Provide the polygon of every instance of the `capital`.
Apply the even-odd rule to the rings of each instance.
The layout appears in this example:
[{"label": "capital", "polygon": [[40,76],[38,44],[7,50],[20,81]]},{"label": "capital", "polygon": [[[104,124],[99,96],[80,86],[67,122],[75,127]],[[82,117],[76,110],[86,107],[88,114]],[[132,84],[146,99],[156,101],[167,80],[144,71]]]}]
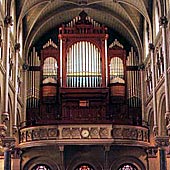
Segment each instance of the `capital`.
[{"label": "capital", "polygon": [[11,149],[14,148],[15,144],[15,139],[12,137],[4,137],[6,138],[2,138],[2,143],[3,147],[7,149]]},{"label": "capital", "polygon": [[9,114],[7,112],[3,112],[1,116],[1,120],[3,124],[7,124],[6,123],[9,119]]},{"label": "capital", "polygon": [[15,51],[19,51],[20,49],[20,43],[16,43],[14,47],[15,49]]},{"label": "capital", "polygon": [[13,21],[12,16],[6,16],[4,20],[4,23],[7,27],[8,25],[11,26],[13,25]]},{"label": "capital", "polygon": [[168,146],[169,144],[169,136],[156,136],[155,138],[156,146],[159,147],[163,148]]},{"label": "capital", "polygon": [[143,63],[139,64],[138,69],[139,70],[144,70],[145,69],[145,65],[146,64]]},{"label": "capital", "polygon": [[159,25],[162,26],[166,27],[168,23],[167,17],[165,16],[161,16],[163,17],[160,17],[159,21]]},{"label": "capital", "polygon": [[151,43],[149,43],[149,48],[150,50],[154,50],[155,48],[155,46]]},{"label": "capital", "polygon": [[24,71],[27,71],[29,68],[28,64],[24,63],[22,67]]}]

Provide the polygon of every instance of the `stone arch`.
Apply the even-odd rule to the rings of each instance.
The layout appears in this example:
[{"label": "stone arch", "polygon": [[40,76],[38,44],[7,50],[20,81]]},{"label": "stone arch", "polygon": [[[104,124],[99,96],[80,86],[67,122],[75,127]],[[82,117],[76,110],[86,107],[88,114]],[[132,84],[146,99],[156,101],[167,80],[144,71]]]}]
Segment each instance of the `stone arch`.
[{"label": "stone arch", "polygon": [[67,168],[66,166],[66,170],[73,170],[78,166],[82,164],[87,164],[93,167],[94,169],[95,170],[102,170],[102,167],[99,162],[92,157],[89,158],[89,156],[84,156],[86,155],[80,156],[82,155],[76,155],[72,160],[70,164],[69,164]]},{"label": "stone arch", "polygon": [[158,134],[162,136],[167,135],[166,122],[165,115],[166,111],[166,107],[165,94],[162,94],[159,100],[159,105],[158,109],[159,107],[158,114],[158,119],[159,117],[158,122],[158,128],[159,126],[158,130]]},{"label": "stone arch", "polygon": [[34,157],[34,158],[28,161],[23,168],[23,170],[32,170],[32,168],[39,164],[47,165],[51,170],[55,169],[56,170],[60,170],[59,166],[53,161],[49,158],[47,157]]},{"label": "stone arch", "polygon": [[120,158],[119,158],[114,161],[111,166],[110,170],[118,170],[119,167],[124,164],[129,164],[134,165],[137,169],[138,170],[146,170],[146,168],[143,163],[144,162],[140,162],[142,161],[140,160],[135,157],[129,156],[131,157],[125,156]]}]

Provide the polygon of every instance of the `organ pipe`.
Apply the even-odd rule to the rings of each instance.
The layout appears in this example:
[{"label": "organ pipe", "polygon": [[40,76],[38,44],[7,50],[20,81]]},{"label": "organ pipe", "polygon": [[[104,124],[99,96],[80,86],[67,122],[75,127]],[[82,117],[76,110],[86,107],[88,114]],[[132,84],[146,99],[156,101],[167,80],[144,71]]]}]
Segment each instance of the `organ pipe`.
[{"label": "organ pipe", "polygon": [[96,87],[100,85],[101,73],[101,66],[100,53],[98,48],[93,44],[89,42],[85,41],[81,41],[72,45],[69,49],[67,55],[67,86],[70,87]]},{"label": "organ pipe", "polygon": [[[36,108],[38,107],[39,91],[40,74],[38,71],[29,71],[28,74],[28,78],[27,95],[27,108]],[[28,57],[28,62],[29,66],[39,66],[40,64],[39,58],[36,51],[35,52],[35,48],[33,48],[33,51],[31,53],[29,59]]]},{"label": "organ pipe", "polygon": [[[133,70],[132,72],[132,70],[127,72],[127,86],[128,92],[129,106],[135,107],[139,107],[140,105],[140,98],[141,100],[140,91],[140,74],[138,70]],[[134,52],[133,48],[131,48],[131,52],[129,52],[129,56],[127,62],[127,66],[138,66],[138,59],[135,52]]]}]

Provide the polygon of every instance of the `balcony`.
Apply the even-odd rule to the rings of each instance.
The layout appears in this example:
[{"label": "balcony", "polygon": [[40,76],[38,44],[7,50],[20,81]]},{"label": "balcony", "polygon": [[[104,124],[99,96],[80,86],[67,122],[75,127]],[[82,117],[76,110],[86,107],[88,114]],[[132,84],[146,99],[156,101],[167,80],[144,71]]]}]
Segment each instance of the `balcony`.
[{"label": "balcony", "polygon": [[136,146],[140,146],[145,147],[149,146],[148,129],[144,127],[136,126],[123,125],[101,124],[66,124],[62,124],[60,125],[55,125],[37,126],[33,126],[28,128],[24,128],[20,129],[20,136],[19,145],[21,148],[25,148],[35,146],[41,146],[57,144],[60,145],[101,145],[99,144],[106,145],[119,145]]}]

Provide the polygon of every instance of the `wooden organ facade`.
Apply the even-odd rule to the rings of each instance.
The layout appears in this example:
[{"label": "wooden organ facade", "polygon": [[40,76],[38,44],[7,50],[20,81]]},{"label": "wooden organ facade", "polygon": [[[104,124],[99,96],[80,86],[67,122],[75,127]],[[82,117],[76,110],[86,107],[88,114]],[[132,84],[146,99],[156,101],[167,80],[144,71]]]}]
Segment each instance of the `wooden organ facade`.
[{"label": "wooden organ facade", "polygon": [[[133,103],[140,100],[140,97],[136,95],[138,93],[129,93],[129,89],[134,92],[137,85],[139,90],[141,83],[135,84],[136,80],[140,81],[140,76],[137,64],[135,67],[132,61],[130,66],[127,65],[128,58],[127,53],[121,44],[116,40],[108,48],[107,43],[108,36],[106,27],[95,22],[82,10],[79,17],[76,18],[68,24],[62,25],[59,29],[59,33],[58,37],[59,41],[58,47],[50,40],[42,49],[39,59],[39,63],[38,67],[34,62],[29,62],[29,68],[28,72],[29,76],[29,82],[33,82],[28,84],[28,93],[30,93],[27,98],[27,125],[38,124],[36,125],[45,124],[68,123],[104,123],[127,124],[141,124],[141,109],[140,102],[136,105],[130,105],[129,100]],[[33,93],[35,89],[38,89],[40,95]],[[132,54],[129,58],[135,58]],[[38,104],[34,105],[35,99]]]}]

